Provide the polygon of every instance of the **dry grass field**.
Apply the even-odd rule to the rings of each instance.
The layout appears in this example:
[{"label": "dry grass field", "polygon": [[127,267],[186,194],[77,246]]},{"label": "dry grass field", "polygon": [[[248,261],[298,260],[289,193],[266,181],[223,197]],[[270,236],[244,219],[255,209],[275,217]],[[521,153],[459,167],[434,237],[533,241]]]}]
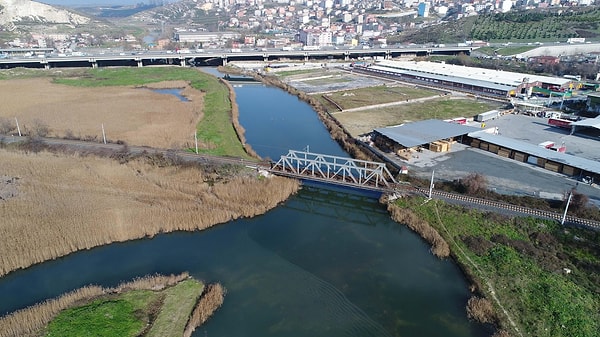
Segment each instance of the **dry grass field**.
[{"label": "dry grass field", "polygon": [[408,122],[430,119],[445,119],[459,117],[471,117],[483,112],[498,108],[498,104],[484,101],[466,98],[444,96],[429,100],[412,102],[386,107],[358,111],[334,113],[332,114],[343,126],[354,137],[370,132],[376,128],[397,125]]},{"label": "dry grass field", "polygon": [[214,177],[210,177],[197,168],[173,166],[163,167],[154,166],[140,159],[121,164],[115,160],[91,156],[66,155],[43,152],[35,153],[14,152],[2,149],[0,153],[0,171],[13,190],[12,197],[0,201],[0,276],[19,268],[23,268],[76,251],[115,242],[151,236],[163,232],[204,229],[213,225],[242,217],[249,217],[264,213],[286,199],[300,188],[297,181],[277,177],[259,180],[253,173],[224,178],[214,183]]},{"label": "dry grass field", "polygon": [[[102,140],[102,124],[104,124],[107,139],[111,141],[121,140],[133,145],[143,145],[164,148],[182,148],[191,146],[196,126],[202,117],[203,93],[190,87],[186,81],[170,81],[148,84],[143,87],[126,86],[76,87],[53,83],[50,78],[23,78],[0,82],[0,101],[2,105],[0,117],[8,118],[12,122],[17,118],[22,130],[31,130],[36,123],[42,123],[49,127],[49,135],[59,137],[70,135],[81,138],[95,138]],[[149,88],[181,88],[184,96],[191,101],[183,102],[173,95],[154,92]]]}]

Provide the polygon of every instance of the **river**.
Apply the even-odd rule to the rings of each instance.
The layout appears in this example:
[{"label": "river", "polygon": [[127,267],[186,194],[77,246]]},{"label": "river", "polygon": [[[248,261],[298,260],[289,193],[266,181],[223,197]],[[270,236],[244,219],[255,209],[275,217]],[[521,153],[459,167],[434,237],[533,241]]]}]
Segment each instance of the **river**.
[{"label": "river", "polygon": [[[77,253],[12,273],[0,279],[0,315],[90,283],[111,286],[145,274],[189,272],[194,277],[209,282],[220,282],[228,289],[224,305],[194,336],[329,336],[376,336],[483,337],[492,334],[488,327],[468,321],[464,310],[469,295],[468,285],[458,267],[450,260],[438,260],[429,251],[429,246],[405,226],[393,222],[374,196],[337,188],[307,186],[282,205],[262,216],[234,221],[200,232],[181,232],[158,235],[153,238],[113,244]],[[246,130],[246,138],[259,155],[276,159],[290,149],[302,149],[334,155],[348,156],[332,139],[309,105],[280,90],[258,84],[235,86],[241,124]]]}]

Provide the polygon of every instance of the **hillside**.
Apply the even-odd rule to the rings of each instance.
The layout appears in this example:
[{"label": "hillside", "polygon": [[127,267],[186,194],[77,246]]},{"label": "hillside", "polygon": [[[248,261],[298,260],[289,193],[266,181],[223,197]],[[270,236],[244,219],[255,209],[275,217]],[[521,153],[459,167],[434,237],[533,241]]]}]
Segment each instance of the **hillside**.
[{"label": "hillside", "polygon": [[17,26],[24,24],[57,24],[80,25],[89,23],[91,19],[87,17],[68,10],[59,8],[29,0],[0,0],[0,28],[4,28],[8,30],[12,30]]},{"label": "hillside", "polygon": [[594,38],[600,36],[600,7],[586,7],[577,9],[558,9],[515,11],[506,13],[488,14],[454,20],[412,31],[406,31],[397,37],[398,42],[428,43],[450,43],[463,42],[467,40],[508,41],[519,42],[538,41],[542,42],[549,41],[565,41],[569,38],[576,37]]}]

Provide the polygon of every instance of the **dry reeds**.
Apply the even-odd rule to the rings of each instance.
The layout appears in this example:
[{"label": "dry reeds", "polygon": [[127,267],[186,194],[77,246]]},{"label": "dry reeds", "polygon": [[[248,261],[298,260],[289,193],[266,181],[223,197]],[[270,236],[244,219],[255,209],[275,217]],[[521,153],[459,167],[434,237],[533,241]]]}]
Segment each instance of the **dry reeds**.
[{"label": "dry reeds", "polygon": [[399,223],[405,224],[410,228],[421,236],[425,240],[432,245],[431,250],[433,254],[440,258],[447,258],[450,254],[450,249],[448,244],[436,230],[425,221],[421,219],[414,213],[408,209],[404,209],[390,203],[388,206],[388,212],[390,213],[393,220]]},{"label": "dry reeds", "polygon": [[466,310],[467,308],[467,314],[469,318],[481,323],[493,323],[497,322],[496,316],[491,302],[485,298],[474,296],[468,300]]},{"label": "dry reeds", "polygon": [[61,311],[71,307],[77,303],[90,300],[101,295],[105,294],[105,290],[97,286],[87,286],[62,295],[55,299],[48,300],[39,304],[12,313],[4,317],[0,318],[0,337],[30,337],[38,336],[41,330]]},{"label": "dry reeds", "polygon": [[249,175],[215,180],[197,168],[176,166],[157,167],[140,159],[125,161],[121,164],[114,160],[92,156],[82,157],[76,154],[64,155],[44,152],[27,154],[0,150],[0,172],[7,176],[19,178],[18,195],[0,203],[0,277],[14,270],[59,257],[77,251],[111,243],[153,236],[160,233],[182,230],[189,231],[203,229],[238,218],[255,216],[273,208],[298,190],[300,184],[294,180],[278,177],[262,179]]},{"label": "dry reeds", "polygon": [[222,285],[218,284],[212,284],[207,286],[192,314],[188,322],[184,332],[183,337],[190,337],[197,327],[198,327],[208,320],[208,319],[223,303],[226,292]]},{"label": "dry reeds", "polygon": [[[173,95],[160,94],[144,88],[126,87],[74,87],[51,83],[50,78],[35,78],[31,79],[16,79],[8,81],[0,81],[0,99],[4,107],[0,111],[0,129],[7,129],[13,134],[17,132],[14,118],[17,117],[22,131],[30,135],[45,133],[50,136],[59,137],[102,140],[102,124],[108,140],[114,142],[121,140],[133,145],[142,145],[163,148],[182,147],[187,143],[191,144],[196,127],[203,114],[203,93],[190,87],[185,81],[169,81],[144,85],[148,88],[184,88],[182,94],[191,101],[183,102]],[[7,121],[9,126],[5,128],[3,120]]]},{"label": "dry reeds", "polygon": [[48,325],[51,320],[63,310],[77,306],[89,301],[102,295],[119,293],[129,290],[159,290],[174,285],[190,277],[186,272],[178,275],[171,275],[165,276],[161,275],[147,276],[133,280],[133,281],[121,284],[114,288],[104,288],[97,286],[87,286],[64,294],[57,298],[48,300],[30,307],[15,312],[0,318],[0,337],[30,337],[39,336],[40,332]]}]

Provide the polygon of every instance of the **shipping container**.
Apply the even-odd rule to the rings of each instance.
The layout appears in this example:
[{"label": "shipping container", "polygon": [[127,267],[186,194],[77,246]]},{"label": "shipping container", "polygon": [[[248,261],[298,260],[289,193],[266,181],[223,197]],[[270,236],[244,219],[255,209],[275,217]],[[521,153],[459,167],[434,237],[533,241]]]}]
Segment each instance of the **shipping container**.
[{"label": "shipping container", "polygon": [[498,110],[492,110],[477,115],[475,119],[475,121],[482,122],[494,119],[499,117],[500,115],[500,111]]}]

